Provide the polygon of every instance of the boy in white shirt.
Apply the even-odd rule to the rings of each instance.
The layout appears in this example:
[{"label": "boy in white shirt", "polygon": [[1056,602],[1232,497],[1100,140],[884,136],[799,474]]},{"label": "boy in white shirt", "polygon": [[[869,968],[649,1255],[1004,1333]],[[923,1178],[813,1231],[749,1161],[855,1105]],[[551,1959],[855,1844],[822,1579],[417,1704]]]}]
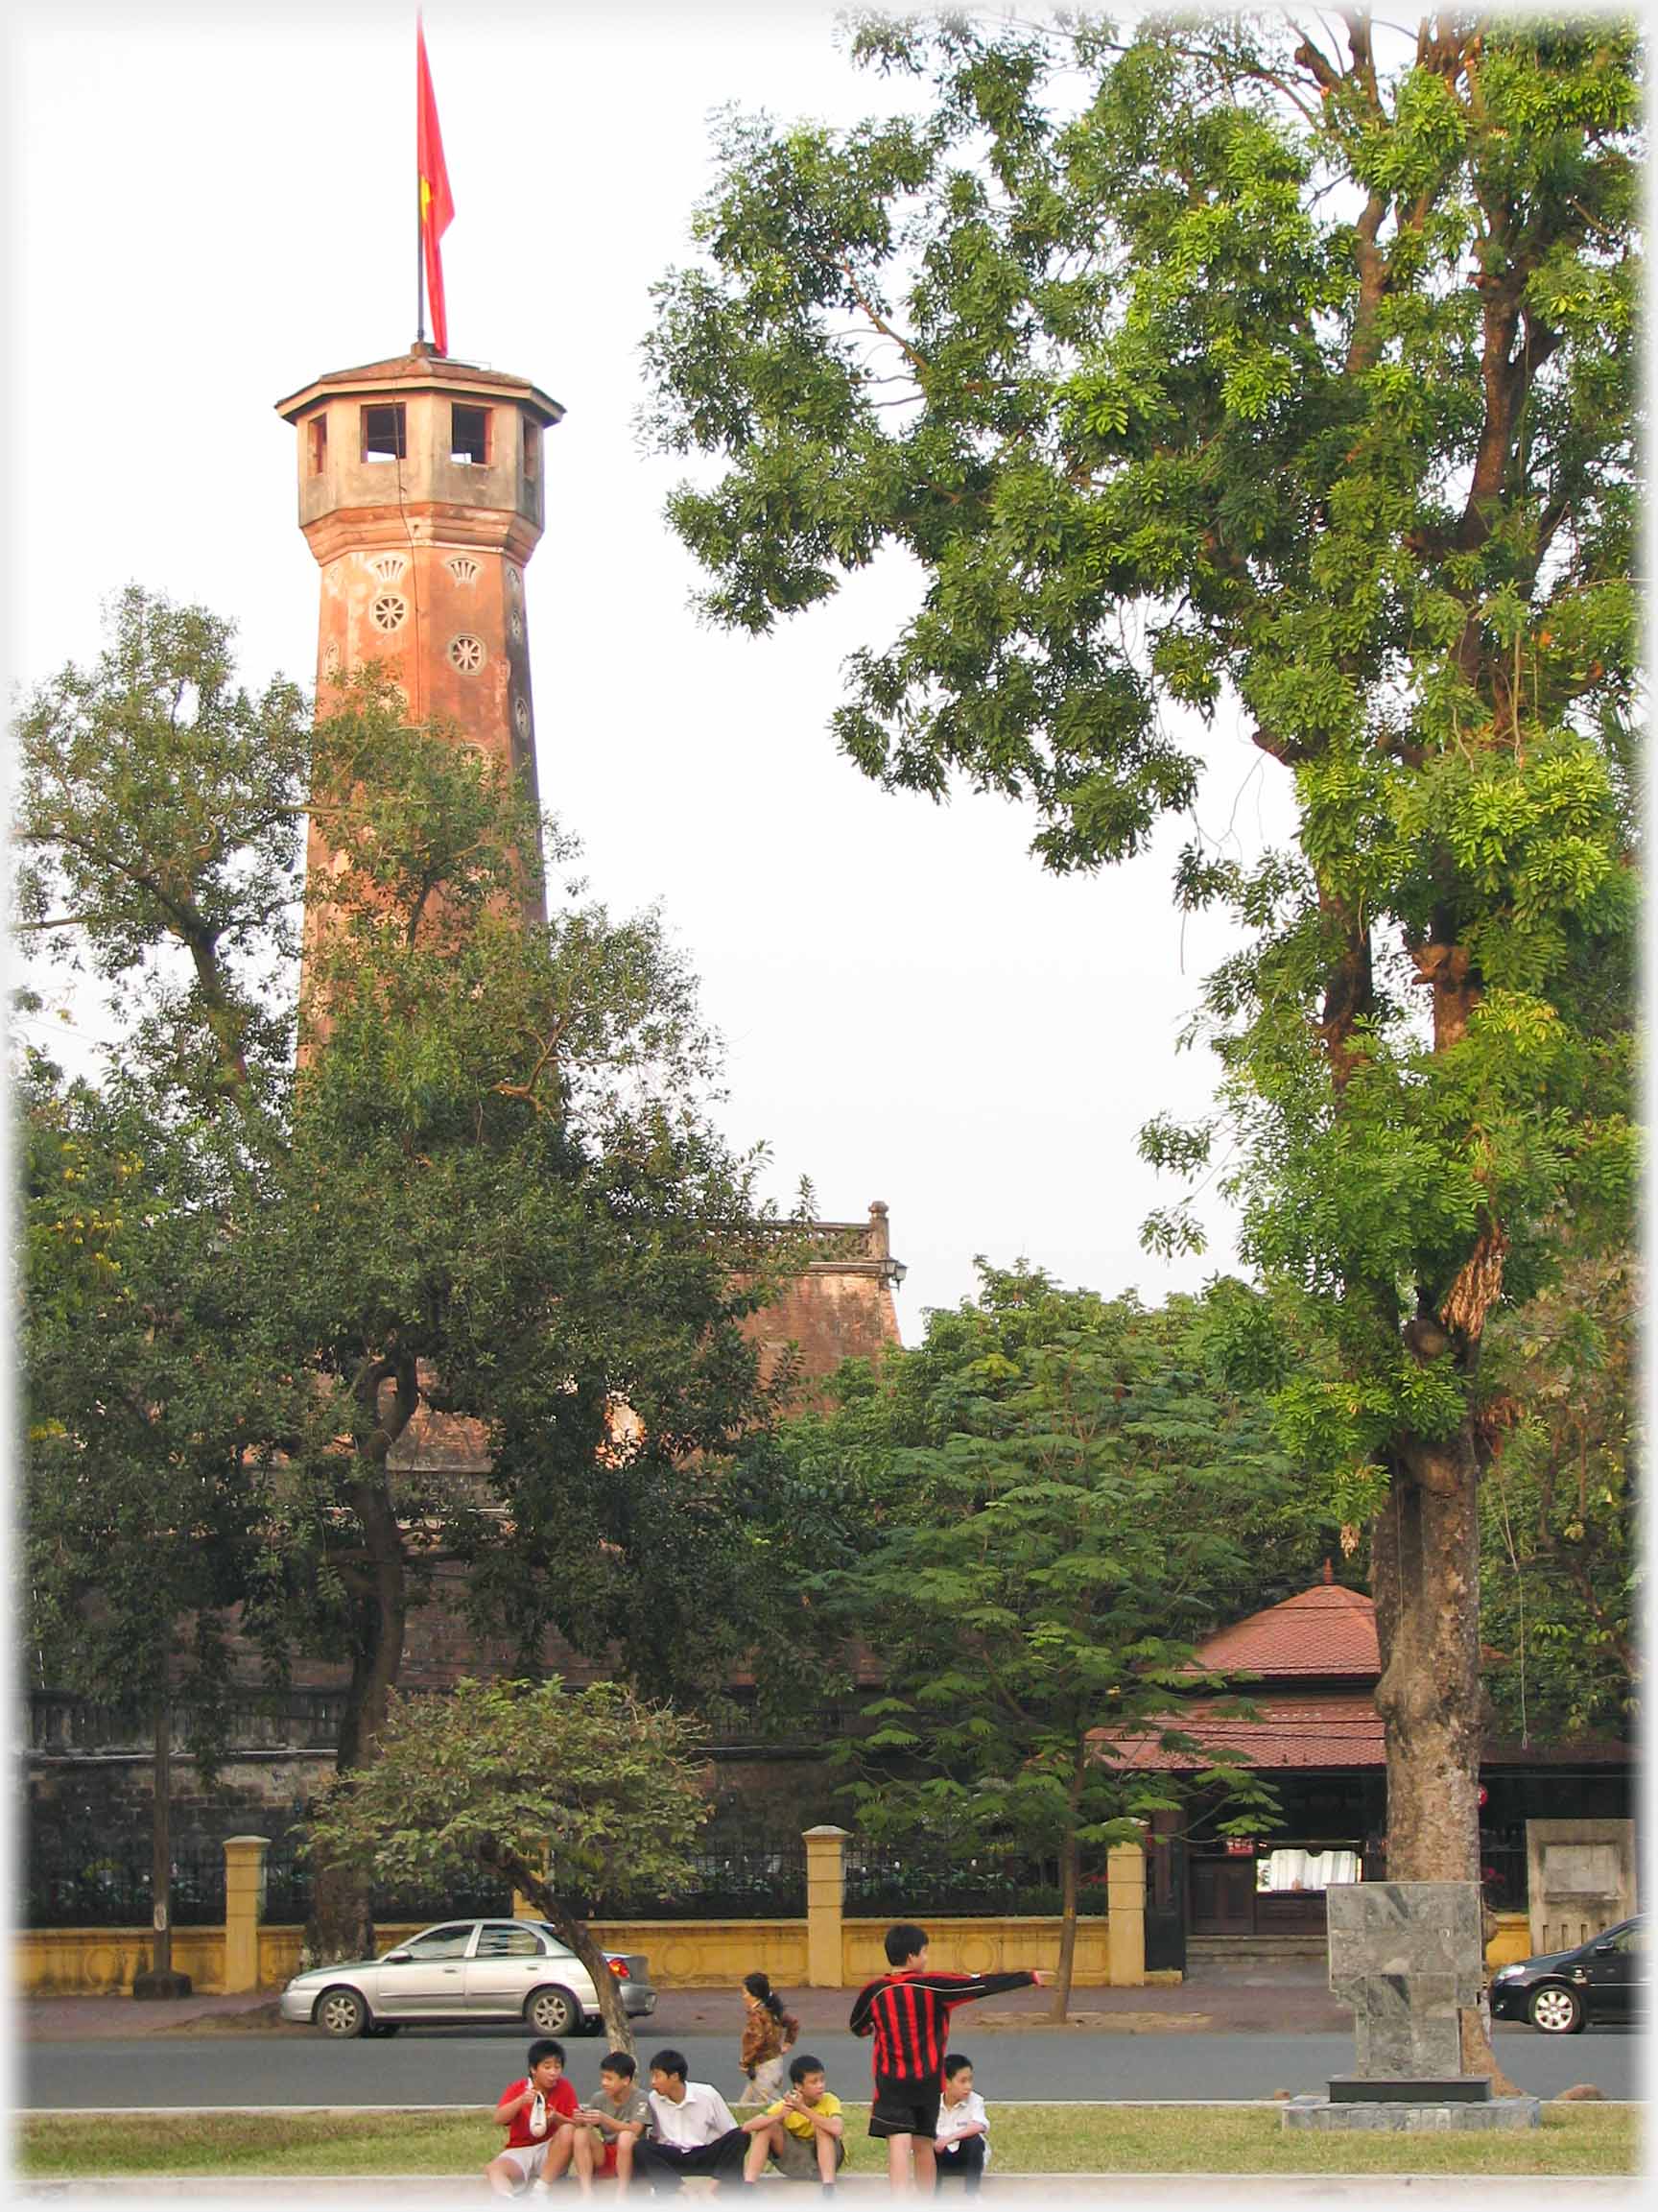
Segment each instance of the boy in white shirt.
[{"label": "boy in white shirt", "polygon": [[687,2060],[682,2053],[671,2048],[657,2053],[650,2062],[651,2135],[635,2143],[634,2173],[637,2182],[653,2190],[662,2185],[675,2189],[686,2176],[741,2177],[749,2143],[749,2134],[737,2125],[721,2093],[710,2084],[687,2080]]},{"label": "boy in white shirt", "polygon": [[965,2194],[977,2194],[989,2158],[988,2121],[983,2099],[974,2090],[972,2061],[960,2054],[950,2054],[944,2059],[942,2094],[934,2146],[937,2187],[957,2178],[962,2182]]}]

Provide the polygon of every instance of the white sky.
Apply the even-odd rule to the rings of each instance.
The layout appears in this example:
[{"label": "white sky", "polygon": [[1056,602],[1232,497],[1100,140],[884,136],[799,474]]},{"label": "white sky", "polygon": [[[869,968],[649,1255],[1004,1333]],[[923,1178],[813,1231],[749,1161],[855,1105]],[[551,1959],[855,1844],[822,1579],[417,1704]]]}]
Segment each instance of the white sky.
[{"label": "white sky", "polygon": [[[923,1311],[971,1293],[974,1254],[1036,1260],[1063,1280],[1155,1297],[1232,1263],[1228,1222],[1213,1205],[1211,1253],[1169,1267],[1138,1249],[1144,1213],[1176,1195],[1138,1163],[1134,1132],[1152,1112],[1203,1110],[1213,1065],[1174,1041],[1224,933],[1179,920],[1167,889],[1180,823],[1145,861],[1093,880],[1054,881],[1027,855],[1031,821],[1001,801],[886,797],[838,755],[826,729],[849,650],[891,635],[913,588],[896,563],[765,641],[711,632],[689,607],[698,574],[661,519],[677,465],[641,455],[633,432],[650,283],[689,252],[687,218],[709,177],[707,113],[722,102],[840,123],[891,105],[894,87],[847,68],[825,8],[572,3],[516,10],[432,0],[425,24],[458,216],[444,243],[452,352],[530,376],[569,410],[547,442],[548,530],[527,577],[543,800],[583,840],[590,887],[619,913],[659,899],[728,1045],[730,1135],[771,1145],[770,1190],[786,1204],[804,1173],[825,1216],[859,1219],[874,1197],[890,1203],[905,1340],[919,1340]],[[320,372],[401,352],[414,334],[414,10],[356,4],[331,9],[13,8],[9,32],[7,435],[11,675],[25,686],[97,648],[101,603],[130,580],[236,617],[248,678],[313,671],[318,571],[296,527],[292,436],[272,404]],[[1199,819],[1254,847],[1288,822],[1280,773],[1226,727],[1213,736]]]}]

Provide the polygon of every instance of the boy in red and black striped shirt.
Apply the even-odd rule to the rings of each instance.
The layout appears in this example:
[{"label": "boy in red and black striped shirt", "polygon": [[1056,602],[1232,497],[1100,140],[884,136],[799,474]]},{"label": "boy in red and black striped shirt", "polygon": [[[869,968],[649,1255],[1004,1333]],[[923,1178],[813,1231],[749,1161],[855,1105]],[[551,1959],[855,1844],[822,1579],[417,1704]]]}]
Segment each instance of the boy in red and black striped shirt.
[{"label": "boy in red and black striped shirt", "polygon": [[884,1947],[892,1971],[861,1989],[848,2022],[853,2034],[873,2036],[874,2099],[869,2125],[870,2136],[887,2140],[889,2182],[893,2189],[933,2188],[936,2177],[935,2141],[952,2010],[960,2004],[1044,1981],[1038,1970],[973,1976],[928,1969],[928,1937],[925,1929],[901,1923],[888,1931]]}]

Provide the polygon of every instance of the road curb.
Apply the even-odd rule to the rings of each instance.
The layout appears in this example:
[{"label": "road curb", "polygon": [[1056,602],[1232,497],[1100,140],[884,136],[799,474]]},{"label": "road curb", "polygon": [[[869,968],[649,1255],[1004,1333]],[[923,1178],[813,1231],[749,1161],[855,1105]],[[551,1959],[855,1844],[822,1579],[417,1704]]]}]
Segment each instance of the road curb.
[{"label": "road curb", "polygon": [[[1288,2203],[1376,2205],[1407,2201],[1411,2208],[1464,2205],[1502,2190],[1504,2207],[1557,2205],[1563,2198],[1604,2203],[1637,2200],[1643,2188],[1640,2176],[1480,2176],[1335,2174],[1251,2176],[1102,2172],[1037,2176],[1002,2176],[994,2183],[997,2203],[1036,2207],[1063,2201],[1109,2203],[1118,2212],[1132,2212],[1136,2205],[1214,2207],[1217,2182],[1223,2184],[1228,2204],[1273,2207]],[[464,2176],[239,2177],[232,2183],[197,2176],[101,2178],[91,2183],[13,2178],[14,2198],[89,2203],[117,2197],[235,2206],[252,2198],[263,2202],[406,2204],[412,2199],[455,2202],[458,2181],[467,2185],[467,2200],[485,2208],[493,2200],[476,2172]],[[846,2176],[838,2186],[842,2199],[890,2200],[885,2176]],[[770,2176],[760,2188],[793,2199],[791,2184]]]},{"label": "road curb", "polygon": [[[123,2106],[100,2105],[98,2113],[109,2117],[178,2117],[242,2116],[251,2118],[291,2117],[297,2114],[327,2114],[344,2119],[362,2117],[366,2112],[420,2115],[472,2115],[492,2117],[492,2108],[484,2102],[469,2103],[354,2105],[247,2105]],[[1011,2097],[998,2100],[998,2108],[1043,2109],[1169,2109],[1231,2111],[1252,2109],[1283,2110],[1287,2099],[1273,2098],[1136,2099]],[[78,2108],[69,2106],[13,2107],[13,2119],[61,2119],[78,2117]],[[1616,2109],[1645,2105],[1646,2099],[1595,2099],[1596,2108]],[[841,2100],[843,2110],[861,2114],[870,2109],[866,2101]],[[1556,2097],[1540,2100],[1545,2106],[1563,2102]]]}]

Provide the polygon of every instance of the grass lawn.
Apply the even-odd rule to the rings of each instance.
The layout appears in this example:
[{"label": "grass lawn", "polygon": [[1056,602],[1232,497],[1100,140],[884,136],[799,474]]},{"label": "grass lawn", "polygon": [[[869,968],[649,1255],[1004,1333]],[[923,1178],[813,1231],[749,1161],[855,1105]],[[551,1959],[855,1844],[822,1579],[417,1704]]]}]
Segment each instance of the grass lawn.
[{"label": "grass lawn", "polygon": [[[1328,2133],[1283,2129],[1276,2111],[1211,2105],[1177,2110],[1002,2105],[991,2114],[997,2174],[1088,2173],[1624,2175],[1637,2170],[1640,2153],[1636,2112],[1627,2106],[1545,2105],[1541,2129],[1459,2134]],[[503,2139],[486,2116],[343,2110],[274,2116],[54,2115],[16,2122],[17,2171],[35,2179],[133,2174],[246,2176],[478,2174]],[[881,2161],[864,2130],[867,2107],[848,2105],[848,2170],[876,2173]]]}]

